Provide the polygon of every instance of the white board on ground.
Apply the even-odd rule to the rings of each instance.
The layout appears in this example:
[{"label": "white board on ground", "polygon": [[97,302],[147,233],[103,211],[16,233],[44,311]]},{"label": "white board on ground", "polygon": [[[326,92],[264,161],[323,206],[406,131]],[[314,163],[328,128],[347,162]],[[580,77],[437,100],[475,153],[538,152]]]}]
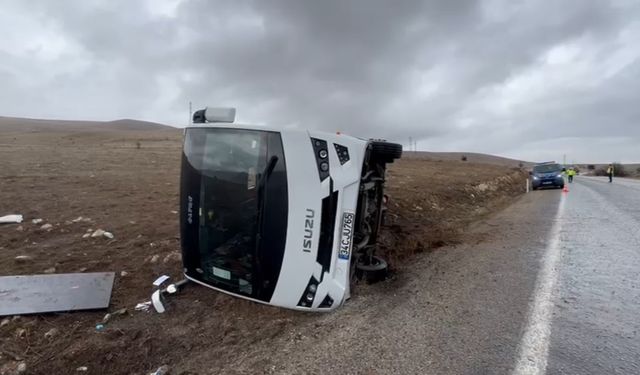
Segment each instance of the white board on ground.
[{"label": "white board on ground", "polygon": [[114,279],[114,272],[104,273],[81,273],[9,276],[0,276],[0,316],[53,312],[108,308]]}]

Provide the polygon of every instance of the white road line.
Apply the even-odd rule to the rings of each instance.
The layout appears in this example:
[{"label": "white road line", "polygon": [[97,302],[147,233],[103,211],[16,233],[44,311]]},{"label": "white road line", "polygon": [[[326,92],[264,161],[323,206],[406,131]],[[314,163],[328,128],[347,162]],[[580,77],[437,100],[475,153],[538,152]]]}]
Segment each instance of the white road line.
[{"label": "white road line", "polygon": [[563,215],[566,196],[562,195],[553,226],[551,230],[547,247],[543,256],[542,265],[537,278],[534,294],[534,300],[530,308],[526,329],[519,346],[519,357],[513,375],[538,375],[545,374],[546,370],[549,345],[553,305],[553,293],[558,276],[557,264],[560,257],[560,242],[561,222]]}]

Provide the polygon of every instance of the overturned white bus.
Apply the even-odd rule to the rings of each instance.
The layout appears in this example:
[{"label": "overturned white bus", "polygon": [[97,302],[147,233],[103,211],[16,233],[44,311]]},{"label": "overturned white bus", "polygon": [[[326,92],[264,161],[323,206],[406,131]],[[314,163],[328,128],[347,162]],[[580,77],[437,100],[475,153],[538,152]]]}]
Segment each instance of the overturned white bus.
[{"label": "overturned white bus", "polygon": [[180,212],[181,242],[185,276],[190,280],[229,294],[259,302],[298,310],[327,311],[340,306],[349,296],[350,279],[356,274],[367,277],[376,277],[387,270],[387,263],[375,255],[375,247],[384,209],[384,189],[386,165],[401,157],[402,145],[380,141],[364,140],[344,135],[292,129],[278,129],[266,127],[234,124],[235,110],[208,108],[194,113],[193,122],[185,131],[182,161]]}]

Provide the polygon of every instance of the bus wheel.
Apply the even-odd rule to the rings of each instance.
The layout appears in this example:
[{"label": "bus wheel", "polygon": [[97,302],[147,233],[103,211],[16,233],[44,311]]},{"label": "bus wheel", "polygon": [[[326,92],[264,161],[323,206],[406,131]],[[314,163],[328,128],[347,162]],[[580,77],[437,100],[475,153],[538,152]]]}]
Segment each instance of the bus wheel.
[{"label": "bus wheel", "polygon": [[388,266],[387,262],[383,259],[377,256],[371,256],[370,258],[366,256],[363,256],[358,259],[355,266],[356,270],[356,277],[361,280],[364,279],[369,283],[373,283],[385,280],[388,274]]}]

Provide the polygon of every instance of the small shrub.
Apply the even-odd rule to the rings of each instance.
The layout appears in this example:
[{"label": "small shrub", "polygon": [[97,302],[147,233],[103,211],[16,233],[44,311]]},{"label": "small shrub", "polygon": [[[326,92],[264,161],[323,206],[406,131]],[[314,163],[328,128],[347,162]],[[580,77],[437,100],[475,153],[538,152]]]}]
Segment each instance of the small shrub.
[{"label": "small shrub", "polygon": [[614,176],[622,177],[626,177],[629,175],[622,164],[618,163],[613,163],[614,169]]},{"label": "small shrub", "polygon": [[587,169],[592,171],[596,169],[595,165],[589,164],[591,165],[587,165]]},{"label": "small shrub", "polygon": [[603,167],[596,169],[593,174],[596,176],[607,176],[606,167]]},{"label": "small shrub", "polygon": [[524,166],[524,165],[521,161],[518,165],[519,168],[523,168]]},{"label": "small shrub", "polygon": [[[625,177],[629,176],[628,172],[627,172],[622,164],[618,163],[613,163],[614,171],[614,176],[619,177]],[[608,166],[609,165],[605,165],[594,172],[595,176],[608,176],[607,170]]]},{"label": "small shrub", "polygon": [[140,149],[141,147],[141,143],[142,142],[138,141],[136,143],[136,149]]},{"label": "small shrub", "polygon": [[467,157],[468,156],[464,155],[461,157],[461,161],[467,161]]}]

